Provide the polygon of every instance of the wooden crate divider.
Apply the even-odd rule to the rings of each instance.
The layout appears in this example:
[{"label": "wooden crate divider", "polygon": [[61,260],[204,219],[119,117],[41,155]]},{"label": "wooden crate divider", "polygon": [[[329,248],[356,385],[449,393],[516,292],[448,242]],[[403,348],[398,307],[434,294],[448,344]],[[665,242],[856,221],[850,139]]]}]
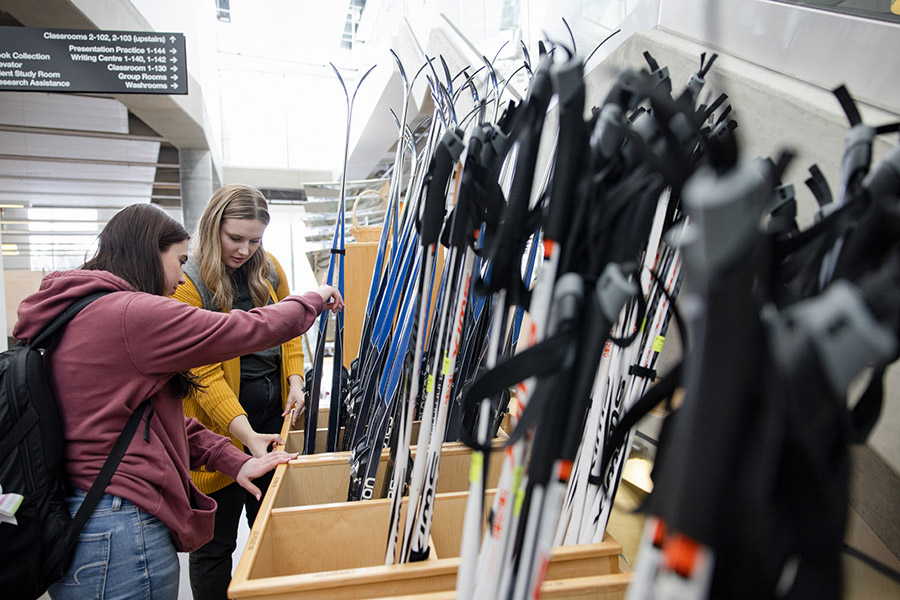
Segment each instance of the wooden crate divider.
[{"label": "wooden crate divider", "polygon": [[[302,452],[304,445],[305,433],[302,429],[289,429],[286,435],[282,435],[285,439],[285,451],[290,452]],[[315,454],[321,454],[325,453],[326,449],[328,430],[326,417],[325,427],[317,427],[316,435]],[[420,421],[413,421],[411,429],[411,439],[414,444],[418,437]],[[342,437],[344,433],[344,428],[342,427],[339,435]],[[319,421],[320,425],[323,422]]]},{"label": "wooden crate divider", "polygon": [[[301,456],[297,459],[277,468],[268,494],[274,494],[273,508],[314,505],[346,502],[350,476],[349,452],[335,452]],[[440,465],[440,475],[437,482],[437,493],[467,490],[471,455],[471,449],[458,442],[444,443]],[[499,477],[500,467],[504,452],[502,440],[497,438],[494,443],[488,466],[488,486],[494,487]],[[385,448],[380,457],[381,465],[378,472],[374,489],[376,499],[381,497],[386,474],[389,451]],[[291,437],[295,432],[288,433],[287,448],[291,445]],[[276,489],[272,492],[276,478],[280,481]],[[414,458],[417,449],[414,445],[411,449]]]}]

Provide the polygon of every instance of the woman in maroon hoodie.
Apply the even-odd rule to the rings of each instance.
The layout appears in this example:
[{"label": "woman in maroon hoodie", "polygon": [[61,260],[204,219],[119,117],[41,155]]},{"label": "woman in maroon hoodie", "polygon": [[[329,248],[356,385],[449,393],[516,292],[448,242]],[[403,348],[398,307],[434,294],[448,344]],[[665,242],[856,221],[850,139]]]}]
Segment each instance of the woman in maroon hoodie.
[{"label": "woman in maroon hoodie", "polygon": [[30,340],[76,299],[101,291],[113,292],[91,303],[68,324],[54,344],[50,366],[52,385],[63,421],[66,467],[74,493],[66,500],[74,516],[131,413],[148,397],[152,404],[101,500],[81,534],[72,563],[66,576],[50,588],[51,598],[178,598],[179,567],[176,553],[193,551],[212,537],[216,503],[198,491],[191,481],[190,471],[201,466],[225,473],[254,494],[260,493],[251,481],[294,456],[280,451],[254,459],[234,447],[228,438],[214,434],[183,414],[182,399],[194,384],[186,370],[268,348],[301,335],[325,307],[336,312],[344,307],[339,292],[328,285],[263,308],[225,313],[202,310],[167,298],[183,280],[182,267],[188,253],[188,234],[182,226],[157,207],[145,204],[126,207],[110,220],[99,237],[98,253],[79,270],[52,273],[43,278],[40,290],[20,303],[14,337]]}]

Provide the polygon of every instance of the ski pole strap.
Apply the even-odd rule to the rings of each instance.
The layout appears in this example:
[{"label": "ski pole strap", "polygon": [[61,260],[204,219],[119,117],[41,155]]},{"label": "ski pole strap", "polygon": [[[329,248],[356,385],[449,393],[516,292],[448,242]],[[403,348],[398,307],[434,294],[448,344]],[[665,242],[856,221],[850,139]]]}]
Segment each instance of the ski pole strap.
[{"label": "ski pole strap", "polygon": [[900,131],[900,122],[895,123],[887,124],[875,127],[875,131],[876,135],[881,135],[891,133],[895,133]]},{"label": "ski pole strap", "polygon": [[535,218],[530,215],[528,207],[533,185],[535,165],[538,154],[540,138],[548,105],[553,91],[550,76],[550,60],[543,60],[539,65],[530,84],[529,95],[524,108],[519,110],[518,125],[508,139],[518,141],[519,147],[514,176],[510,186],[507,205],[492,242],[484,245],[489,249],[488,256],[495,268],[485,280],[480,277],[476,280],[476,292],[485,295],[506,288],[511,292],[508,302],[517,303],[523,296],[524,287],[517,276],[518,270],[514,266],[523,254],[528,239],[539,223],[540,213],[536,214],[538,218],[532,225],[529,221]]},{"label": "ski pole strap", "polygon": [[635,376],[646,379],[655,380],[657,375],[657,371],[651,368],[645,367],[635,364],[630,367],[628,373]]},{"label": "ski pole strap", "polygon": [[[728,98],[726,94],[722,93],[717,97],[715,101],[705,108],[702,114],[704,121],[714,114]],[[723,113],[724,117],[720,116],[720,120],[724,120],[730,112],[730,106]]]},{"label": "ski pole strap", "polygon": [[900,582],[900,572],[888,566],[865,553],[851,546],[844,542],[841,547],[844,553],[857,559],[865,563],[874,569],[897,582]]},{"label": "ski pole strap", "polygon": [[[608,336],[611,342],[623,348],[630,346],[641,332],[640,328],[636,328],[632,333],[624,337],[620,337]],[[642,293],[636,293],[632,295],[636,298],[637,304],[637,311],[636,322],[642,322],[647,312],[646,300]],[[609,319],[614,322],[615,318],[615,314]]]},{"label": "ski pole strap", "polygon": [[66,541],[67,547],[74,548],[80,533],[96,507],[131,442],[146,409],[150,407],[147,420],[147,428],[152,412],[152,401],[148,398],[142,402],[129,418],[123,430],[73,519],[67,532]]},{"label": "ski pole strap", "polygon": [[[498,365],[493,369],[479,376],[462,397],[463,413],[469,412],[484,398],[493,397],[508,388],[530,377],[545,377],[559,370],[570,354],[571,333],[557,333]],[[506,445],[511,445],[524,434],[526,415],[532,412],[531,407],[536,404],[532,397],[521,419]],[[462,441],[475,450],[485,452],[490,451],[490,446],[478,444],[469,434],[463,434]]]},{"label": "ski pole strap", "polygon": [[865,391],[850,412],[851,434],[851,443],[861,444],[866,442],[880,415],[883,403],[883,392],[884,388],[883,381],[886,369],[882,366],[872,372],[870,381]]},{"label": "ski pole strap", "polygon": [[857,107],[848,90],[843,84],[831,91],[833,92],[845,113],[851,126],[854,127],[862,123],[862,119]]},{"label": "ski pole strap", "polygon": [[[448,247],[462,248],[468,245],[474,247],[473,231],[478,228],[487,212],[486,208],[489,196],[497,196],[489,190],[491,182],[487,180],[487,171],[481,161],[484,147],[492,126],[484,125],[476,128],[470,135],[466,157],[462,172],[459,197],[442,235],[441,243]],[[496,216],[499,220],[499,209],[503,201],[502,194],[496,181],[495,185],[500,196],[497,200]]]},{"label": "ski pole strap", "polygon": [[617,424],[612,430],[608,439],[604,445],[601,463],[600,475],[591,475],[588,481],[594,485],[603,485],[605,481],[605,475],[610,465],[614,452],[621,446],[630,430],[653,408],[672,396],[681,378],[682,362],[679,362],[661,379],[653,386],[625,413]]},{"label": "ski pole strap", "polygon": [[809,169],[810,176],[805,183],[815,198],[820,209],[833,202],[833,198],[828,183],[817,164],[813,164]]},{"label": "ski pole strap", "polygon": [[[601,459],[600,477],[589,476],[589,482],[596,485],[603,485],[603,476],[608,468],[614,452],[624,441],[629,430],[654,407],[664,400],[671,401],[672,395],[680,382],[683,360],[677,363],[668,374],[661,379],[642,396],[623,416],[616,426],[612,430]],[[680,310],[676,306],[675,299],[665,286],[663,281],[655,270],[651,269],[650,273],[651,277],[658,285],[661,292],[669,301],[674,321],[681,335],[682,356],[689,356],[690,352],[688,341],[687,329]],[[632,367],[640,377],[640,372],[646,368],[636,365]]]}]

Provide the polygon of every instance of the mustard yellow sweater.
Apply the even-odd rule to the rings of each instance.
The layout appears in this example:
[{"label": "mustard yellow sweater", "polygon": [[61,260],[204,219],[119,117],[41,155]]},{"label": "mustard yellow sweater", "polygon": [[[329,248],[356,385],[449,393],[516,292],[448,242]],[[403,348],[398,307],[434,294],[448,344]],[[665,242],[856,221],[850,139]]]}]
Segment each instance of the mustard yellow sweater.
[{"label": "mustard yellow sweater", "polygon": [[[228,426],[234,418],[246,413],[239,402],[240,376],[240,356],[227,361],[204,366],[193,370],[204,388],[189,395],[184,401],[184,412],[187,417],[193,417],[212,431],[230,438],[234,446],[243,450],[243,444],[228,432]],[[281,345],[281,379],[282,407],[285,403],[288,389],[287,378],[292,375],[303,375],[303,355],[300,337]],[[206,494],[214,492],[231,483],[233,479],[224,474],[203,470],[191,472],[192,479],[200,491]],[[202,308],[202,299],[194,283],[185,275],[186,283],[178,287],[173,297],[182,302]],[[271,283],[267,281],[272,300],[276,302],[290,294],[286,274],[278,261],[269,253],[278,275],[278,288],[273,290]]]}]

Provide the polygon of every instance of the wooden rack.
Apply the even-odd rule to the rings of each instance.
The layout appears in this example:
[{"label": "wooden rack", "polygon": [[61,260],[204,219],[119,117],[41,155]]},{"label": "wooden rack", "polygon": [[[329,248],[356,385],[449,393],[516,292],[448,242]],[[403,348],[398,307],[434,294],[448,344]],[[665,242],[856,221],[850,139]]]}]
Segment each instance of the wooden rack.
[{"label": "wooden rack", "polygon": [[[416,563],[384,566],[390,499],[382,498],[356,502],[345,502],[349,480],[349,453],[343,452],[302,456],[276,470],[228,591],[229,598],[277,600],[300,597],[306,600],[349,600],[396,597],[438,600],[454,597],[463,519],[467,497],[470,449],[454,441],[443,446],[428,560]],[[602,543],[554,548],[542,590],[542,598],[578,598],[623,599],[631,574],[621,572],[619,556],[623,548],[608,536]],[[504,453],[503,440],[497,439],[489,460],[488,487],[496,485]],[[302,443],[302,431],[287,431],[286,448]],[[385,469],[380,469],[376,492],[381,491]],[[494,491],[488,489],[486,506],[490,506]],[[401,515],[403,523],[407,502],[404,498]],[[380,460],[388,461],[386,449]]]}]

